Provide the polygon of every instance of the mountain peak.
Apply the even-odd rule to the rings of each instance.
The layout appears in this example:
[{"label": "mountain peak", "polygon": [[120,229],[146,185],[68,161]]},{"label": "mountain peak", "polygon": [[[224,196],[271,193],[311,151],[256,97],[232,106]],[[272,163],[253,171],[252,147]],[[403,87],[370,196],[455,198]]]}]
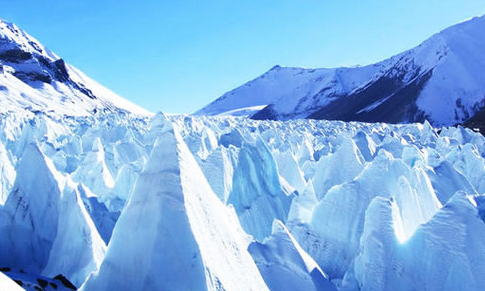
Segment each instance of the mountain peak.
[{"label": "mountain peak", "polygon": [[143,115],[151,114],[148,111],[124,99],[97,83],[69,64],[45,47],[41,43],[14,24],[0,19],[0,98],[2,102],[0,113],[26,111],[36,112],[40,111],[50,115],[87,116],[98,112],[122,112]]},{"label": "mountain peak", "polygon": [[43,46],[40,42],[28,34],[23,30],[13,23],[4,20],[0,18],[0,52],[3,52],[11,50],[22,50],[24,53],[39,54],[43,56],[52,60],[60,59],[60,58],[51,51]]}]

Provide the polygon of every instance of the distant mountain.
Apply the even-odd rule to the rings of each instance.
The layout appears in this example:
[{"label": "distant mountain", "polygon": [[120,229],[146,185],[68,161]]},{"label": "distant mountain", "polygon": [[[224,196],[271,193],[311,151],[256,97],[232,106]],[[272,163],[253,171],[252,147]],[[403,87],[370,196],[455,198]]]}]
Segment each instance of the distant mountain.
[{"label": "distant mountain", "polygon": [[255,119],[266,119],[283,120],[305,118],[356,121],[402,123],[428,120],[434,125],[448,125],[467,122],[484,109],[485,102],[485,17],[481,16],[452,26],[433,36],[417,47],[378,63],[366,66],[350,68],[316,69],[288,68],[276,66],[261,76],[229,92],[195,113],[199,115],[222,115],[243,112]]},{"label": "distant mountain", "polygon": [[140,114],[148,114],[148,111],[122,98],[91,79],[46,48],[42,44],[15,25],[0,19],[0,98],[1,104],[0,113],[13,112],[21,110],[41,111],[48,114],[63,115],[88,115],[98,111],[122,111]]}]

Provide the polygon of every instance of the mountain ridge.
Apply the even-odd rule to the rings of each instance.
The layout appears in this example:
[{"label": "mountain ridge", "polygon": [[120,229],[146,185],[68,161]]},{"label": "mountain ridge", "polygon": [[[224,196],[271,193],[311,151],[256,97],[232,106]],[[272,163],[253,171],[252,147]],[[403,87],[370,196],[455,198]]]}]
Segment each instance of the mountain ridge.
[{"label": "mountain ridge", "polygon": [[485,47],[485,17],[477,16],[436,33],[416,47],[374,64],[356,67],[309,69],[276,66],[264,74],[225,94],[195,113],[197,115],[224,115],[229,111],[237,112],[237,107],[266,106],[261,110],[256,110],[247,115],[255,119],[269,119],[282,120],[306,118],[321,119],[334,119],[346,121],[387,122],[397,123],[422,122],[426,119],[436,126],[449,125],[466,122],[485,105],[485,82],[479,73],[485,69],[485,60],[480,53]]}]

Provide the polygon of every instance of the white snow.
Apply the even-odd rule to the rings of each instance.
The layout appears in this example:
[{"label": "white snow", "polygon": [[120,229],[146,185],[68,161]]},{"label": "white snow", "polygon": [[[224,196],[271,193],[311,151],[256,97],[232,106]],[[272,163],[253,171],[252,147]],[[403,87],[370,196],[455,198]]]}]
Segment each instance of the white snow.
[{"label": "white snow", "polygon": [[290,115],[294,118],[303,118],[307,116],[310,110],[329,102],[333,97],[319,97],[326,96],[336,96],[340,94],[351,92],[379,71],[380,66],[369,66],[352,69],[345,68],[325,69],[307,69],[276,66],[263,75],[225,94],[194,114],[199,115],[228,115],[239,116],[242,112],[246,115],[252,115],[256,109],[262,110],[266,105],[275,104],[275,109],[283,120]]},{"label": "white snow", "polygon": [[[450,121],[460,122],[473,114],[477,107],[483,106],[483,99],[485,95],[485,86],[483,80],[482,73],[485,67],[485,59],[482,53],[485,43],[485,35],[482,33],[485,26],[485,17],[477,17],[449,28],[434,36],[428,41],[436,47],[440,40],[444,43],[445,57],[439,61],[433,71],[433,76],[422,92],[418,100],[417,105],[427,113],[436,124],[450,124]],[[434,50],[439,51],[439,47]]]},{"label": "white snow", "polygon": [[266,104],[264,105],[260,105],[248,107],[239,108],[232,110],[231,110],[224,112],[218,113],[217,116],[250,116],[256,113],[261,110],[268,105]]},{"label": "white snow", "polygon": [[0,287],[2,290],[15,291],[25,291],[25,289],[24,289],[18,285],[18,284],[2,273],[0,271]]}]

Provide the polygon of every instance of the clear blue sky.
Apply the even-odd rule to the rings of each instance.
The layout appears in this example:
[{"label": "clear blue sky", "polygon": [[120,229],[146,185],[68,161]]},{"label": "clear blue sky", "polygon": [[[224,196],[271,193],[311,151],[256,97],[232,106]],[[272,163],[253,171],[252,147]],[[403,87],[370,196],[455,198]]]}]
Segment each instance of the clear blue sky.
[{"label": "clear blue sky", "polygon": [[260,75],[274,65],[312,67],[330,67],[372,63],[386,58],[417,45],[434,33],[467,18],[485,13],[485,6],[483,0],[319,0],[258,0],[254,1],[208,0],[141,0],[46,0],[40,1],[24,0],[4,1],[0,5],[0,17],[17,24],[67,61],[118,94],[150,110],[177,113],[191,113],[228,91]]}]

